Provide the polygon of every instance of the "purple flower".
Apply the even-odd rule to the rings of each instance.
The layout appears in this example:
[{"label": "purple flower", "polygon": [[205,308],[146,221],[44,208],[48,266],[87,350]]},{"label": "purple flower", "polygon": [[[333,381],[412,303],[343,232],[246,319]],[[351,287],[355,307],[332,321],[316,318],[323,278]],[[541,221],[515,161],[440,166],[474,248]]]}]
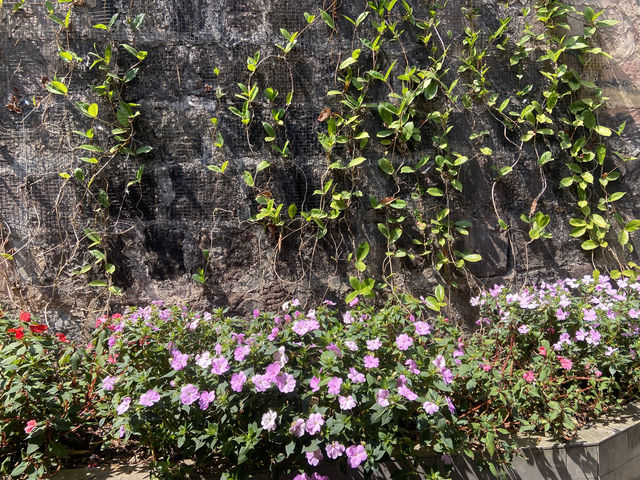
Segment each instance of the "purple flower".
[{"label": "purple flower", "polygon": [[215,399],[216,396],[214,391],[209,392],[204,391],[200,393],[199,400],[199,408],[202,410],[206,410],[209,406]]},{"label": "purple flower", "polygon": [[437,412],[439,409],[438,405],[434,403],[428,401],[424,402],[423,407],[426,413],[431,415]]},{"label": "purple flower", "polygon": [[121,425],[118,431],[118,438],[123,438],[125,434],[126,431],[124,425]]},{"label": "purple flower", "polygon": [[379,364],[379,359],[374,356],[370,355],[366,355],[364,358],[364,365],[366,369],[378,368]]},{"label": "purple flower", "polygon": [[347,348],[351,351],[357,351],[358,349],[356,342],[352,341],[345,341],[344,343]]},{"label": "purple flower", "polygon": [[252,313],[253,313],[253,317],[257,319],[260,315],[260,313],[258,309],[254,309]]},{"label": "purple flower", "polygon": [[406,334],[402,334],[396,337],[396,345],[399,350],[404,351],[411,347],[413,343],[413,339],[407,335]]},{"label": "purple flower", "polygon": [[530,329],[528,325],[524,324],[518,328],[519,333],[521,334],[525,334],[529,333]]},{"label": "purple flower", "polygon": [[341,410],[349,410],[355,407],[356,406],[356,402],[353,396],[351,395],[347,397],[341,396],[338,398]]},{"label": "purple flower", "polygon": [[615,348],[611,346],[608,346],[606,352],[605,350],[605,355],[607,356],[611,356],[614,352],[618,351],[618,348]]},{"label": "purple flower", "polygon": [[196,364],[202,368],[206,369],[210,367],[211,365],[211,359],[209,351],[205,351],[204,353],[196,355]]},{"label": "purple flower", "polygon": [[348,325],[353,323],[354,322],[354,318],[352,316],[350,311],[348,311],[343,314],[343,322]]},{"label": "purple flower", "polygon": [[298,320],[292,324],[291,329],[296,333],[301,336],[302,336],[311,331],[317,330],[319,328],[319,324],[316,320],[311,319],[307,320]]},{"label": "purple flower", "polygon": [[407,367],[413,374],[418,375],[422,372],[417,368],[417,363],[412,359],[408,359],[404,362]]},{"label": "purple flower", "polygon": [[187,384],[181,388],[181,392],[180,399],[183,405],[189,405],[200,399],[199,398],[200,396],[197,386],[196,388],[193,384]]},{"label": "purple flower", "polygon": [[314,376],[309,380],[309,384],[313,393],[319,390],[319,386],[320,380],[318,377]]},{"label": "purple flower", "polygon": [[234,351],[234,359],[239,362],[242,362],[250,352],[251,348],[250,345],[239,345]]},{"label": "purple flower", "polygon": [[403,385],[398,388],[398,393],[407,399],[407,400],[412,401],[416,400],[419,396],[409,389],[406,385]]},{"label": "purple flower", "polygon": [[348,377],[353,383],[364,383],[366,380],[365,376],[354,368],[350,366]]},{"label": "purple flower", "polygon": [[348,458],[348,462],[351,468],[356,468],[367,459],[367,453],[362,445],[352,445],[346,449],[346,454]]},{"label": "purple flower", "polygon": [[285,353],[285,348],[286,347],[282,346],[273,354],[274,362],[278,363],[281,367],[285,365],[288,361],[288,358]]},{"label": "purple flower", "polygon": [[445,384],[449,384],[453,382],[453,375],[450,369],[446,368],[445,368],[441,370],[441,372],[442,378]]},{"label": "purple flower", "polygon": [[317,466],[321,460],[323,460],[324,457],[321,450],[319,449],[318,449],[313,452],[306,452],[305,455],[309,465],[313,466]]},{"label": "purple flower", "polygon": [[282,373],[278,375],[277,374],[275,382],[278,388],[281,393],[289,393],[294,391],[296,385],[296,381],[292,374]]},{"label": "purple flower", "polygon": [[212,368],[210,372],[217,375],[221,375],[229,370],[229,366],[228,361],[225,357],[214,357],[211,362]]},{"label": "purple flower", "polygon": [[272,410],[267,411],[269,412],[264,413],[261,420],[261,424],[262,428],[268,431],[273,431],[276,427],[277,413]]},{"label": "purple flower", "polygon": [[332,377],[329,381],[327,387],[328,385],[328,393],[331,394],[338,395],[340,392],[341,386],[343,382],[342,378],[336,377]]},{"label": "purple flower", "polygon": [[376,395],[376,401],[379,405],[384,407],[389,406],[390,403],[388,399],[387,399],[389,395],[389,390],[383,389],[379,389]]},{"label": "purple flower", "polygon": [[349,306],[352,307],[354,307],[357,303],[358,305],[359,300],[357,296],[350,302],[349,301]]},{"label": "purple flower", "polygon": [[596,320],[597,319],[597,315],[594,309],[583,309],[583,317],[584,321],[588,322],[592,322]]},{"label": "purple flower", "polygon": [[414,323],[414,327],[417,335],[429,335],[431,331],[431,327],[430,326],[427,322],[422,321],[418,321]]},{"label": "purple flower", "polygon": [[336,303],[330,300],[327,299],[322,302],[325,304],[331,306],[335,306],[336,304]]},{"label": "purple flower", "polygon": [[555,313],[556,316],[558,320],[564,320],[570,315],[568,314],[570,313],[566,312],[560,308],[558,308]]},{"label": "purple flower", "polygon": [[342,455],[345,451],[345,446],[336,441],[334,441],[325,447],[326,452],[328,457],[332,459],[336,459]]},{"label": "purple flower", "polygon": [[278,327],[273,327],[268,337],[267,337],[269,341],[274,341],[280,331]]},{"label": "purple flower", "polygon": [[321,431],[321,427],[325,424],[322,414],[318,413],[314,413],[309,416],[306,422],[306,429],[308,434],[313,435]]},{"label": "purple flower", "polygon": [[439,371],[445,368],[446,366],[445,358],[441,355],[438,355],[432,362],[436,367],[438,371]]},{"label": "purple flower", "polygon": [[117,377],[109,376],[108,376],[103,379],[101,386],[102,389],[106,391],[112,391],[114,388],[115,384],[117,380]]},{"label": "purple flower", "polygon": [[575,336],[576,340],[580,341],[584,341],[585,340],[587,336],[587,332],[585,331],[582,328],[577,331],[576,330]]},{"label": "purple flower", "polygon": [[301,437],[304,435],[305,431],[305,423],[304,419],[298,418],[293,422],[292,422],[291,426],[289,430],[289,433],[296,436],[297,437]]},{"label": "purple flower", "polygon": [[170,362],[172,368],[177,371],[182,369],[186,367],[189,356],[188,354],[182,354],[178,349],[172,351],[172,359]]},{"label": "purple flower", "polygon": [[450,397],[446,396],[448,397],[445,397],[448,407],[449,410],[451,414],[455,414],[456,410],[456,409]]},{"label": "purple flower", "polygon": [[139,400],[139,404],[144,406],[151,407],[160,400],[160,394],[150,388],[146,393],[142,394]]},{"label": "purple flower", "polygon": [[379,339],[379,337],[374,338],[376,339],[366,341],[367,346],[367,350],[374,351],[378,349],[382,346],[382,344]]},{"label": "purple flower", "polygon": [[244,383],[246,382],[247,378],[246,374],[243,372],[238,372],[240,373],[235,373],[232,375],[230,385],[231,383],[231,389],[236,392],[241,392],[243,389]]},{"label": "purple flower", "polygon": [[601,334],[596,330],[592,328],[589,332],[589,336],[586,338],[586,342],[591,345],[595,346],[599,345],[601,337]]},{"label": "purple flower", "polygon": [[266,375],[254,375],[251,380],[255,387],[256,391],[260,392],[264,392],[270,388],[272,382],[270,378]]},{"label": "purple flower", "polygon": [[121,402],[118,406],[117,409],[117,414],[122,415],[129,409],[131,401],[131,397],[124,397]]}]

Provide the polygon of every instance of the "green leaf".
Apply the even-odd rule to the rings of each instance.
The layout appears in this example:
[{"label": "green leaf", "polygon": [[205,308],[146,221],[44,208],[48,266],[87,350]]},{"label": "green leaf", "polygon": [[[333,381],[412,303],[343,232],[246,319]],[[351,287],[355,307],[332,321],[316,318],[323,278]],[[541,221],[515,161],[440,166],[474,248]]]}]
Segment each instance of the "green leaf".
[{"label": "green leaf", "polygon": [[270,162],[263,160],[258,164],[256,172],[259,172],[271,166]]},{"label": "green leaf", "polygon": [[247,171],[245,171],[243,175],[243,178],[245,182],[248,186],[253,187],[254,185],[254,181],[253,177],[251,173]]},{"label": "green leaf", "polygon": [[581,245],[582,249],[587,250],[592,250],[598,248],[599,245],[592,240],[585,240]]},{"label": "green leaf", "polygon": [[321,16],[323,20],[331,29],[335,29],[335,24],[333,18],[325,11],[323,11],[321,15]]},{"label": "green leaf", "polygon": [[427,192],[428,194],[435,197],[440,197],[444,195],[444,193],[441,189],[433,187],[432,187],[427,190]]},{"label": "green leaf", "polygon": [[123,80],[124,83],[127,83],[134,79],[137,75],[139,70],[139,68],[133,68],[127,72],[124,77]]},{"label": "green leaf", "polygon": [[383,157],[378,160],[378,165],[381,170],[385,173],[389,175],[391,175],[394,173],[394,169],[391,163],[387,158]]},{"label": "green leaf", "polygon": [[551,161],[553,161],[553,159],[552,155],[550,151],[545,151],[540,157],[538,160],[539,165],[543,165]]},{"label": "green leaf", "polygon": [[95,103],[90,104],[87,109],[87,114],[91,117],[96,118],[98,115],[98,105]]},{"label": "green leaf", "polygon": [[105,151],[100,147],[88,144],[84,144],[86,145],[81,145],[76,148],[78,148],[89,151],[94,152],[102,153]]},{"label": "green leaf", "polygon": [[68,90],[65,84],[56,80],[54,80],[47,84],[46,87],[48,91],[55,94],[63,95],[67,96]]},{"label": "green leaf", "polygon": [[288,208],[288,214],[290,219],[293,219],[295,216],[298,210],[296,205],[295,204],[291,204]]},{"label": "green leaf", "polygon": [[358,261],[363,261],[367,256],[370,250],[370,247],[368,242],[364,242],[359,245],[356,253],[356,257]]},{"label": "green leaf", "polygon": [[384,237],[388,239],[390,238],[390,234],[388,229],[386,225],[383,223],[378,223],[377,226],[379,230],[383,235]]},{"label": "green leaf", "polygon": [[640,229],[640,220],[636,219],[629,221],[624,227],[624,230],[628,232],[633,232],[639,229]]},{"label": "green leaf", "polygon": [[599,125],[595,127],[594,126],[594,131],[600,135],[603,136],[609,136],[613,133],[612,132],[610,128],[603,126]]},{"label": "green leaf", "polygon": [[623,197],[626,193],[627,192],[614,192],[608,199],[609,202],[613,202],[618,200]]},{"label": "green leaf", "polygon": [[363,163],[367,159],[364,157],[357,157],[350,161],[347,167],[350,168],[354,167]]},{"label": "green leaf", "polygon": [[597,214],[591,214],[591,219],[595,225],[596,224],[598,227],[605,228],[605,230],[608,226],[608,223],[604,218]]},{"label": "green leaf", "polygon": [[92,287],[105,287],[107,286],[107,282],[102,280],[95,280],[88,283],[88,285]]}]

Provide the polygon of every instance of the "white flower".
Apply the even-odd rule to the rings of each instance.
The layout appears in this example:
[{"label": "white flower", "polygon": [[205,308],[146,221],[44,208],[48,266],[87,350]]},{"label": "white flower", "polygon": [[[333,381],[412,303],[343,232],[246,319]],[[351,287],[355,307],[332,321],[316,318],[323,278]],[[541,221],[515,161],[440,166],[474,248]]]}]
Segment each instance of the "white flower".
[{"label": "white flower", "polygon": [[273,431],[276,427],[277,414],[274,410],[270,410],[263,415],[261,421],[262,428],[268,431]]}]

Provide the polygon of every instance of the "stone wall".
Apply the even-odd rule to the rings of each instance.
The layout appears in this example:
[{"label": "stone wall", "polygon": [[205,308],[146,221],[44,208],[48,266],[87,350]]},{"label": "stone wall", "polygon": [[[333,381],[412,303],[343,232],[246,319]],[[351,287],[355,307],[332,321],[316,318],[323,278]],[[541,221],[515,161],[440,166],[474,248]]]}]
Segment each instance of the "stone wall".
[{"label": "stone wall", "polygon": [[[242,179],[244,170],[253,171],[263,159],[275,159],[261,185],[279,202],[306,210],[319,206],[314,191],[327,179],[326,156],[316,136],[327,127],[317,119],[322,109],[337,105],[325,92],[336,88],[337,65],[352,51],[353,31],[342,15],[356,17],[367,2],[304,0],[75,0],[69,29],[62,29],[48,18],[42,4],[27,0],[22,8],[12,13],[13,3],[5,1],[0,13],[0,86],[7,106],[0,109],[0,248],[9,258],[0,259],[0,300],[39,313],[58,328],[82,330],[89,318],[106,308],[155,300],[226,305],[240,312],[275,306],[295,295],[307,300],[344,298],[354,268],[345,260],[363,240],[370,242],[369,274],[380,278],[387,245],[377,228],[381,213],[368,208],[367,195],[394,196],[404,185],[385,176],[375,165],[384,148],[371,146],[369,162],[354,175],[365,196],[318,242],[313,228],[301,220],[288,230],[272,230],[246,220],[257,211],[256,194]],[[473,224],[469,237],[458,240],[457,246],[482,254],[483,261],[469,266],[472,276],[441,277],[426,260],[394,259],[395,283],[418,296],[444,280],[462,285],[450,295],[463,303],[469,292],[465,285],[581,274],[591,270],[593,263],[615,265],[612,259],[581,251],[579,240],[570,238],[567,220],[575,207],[568,193],[556,185],[566,173],[560,165],[546,170],[546,189],[537,165],[520,161],[509,178],[496,184],[494,195],[499,211],[512,228],[501,232],[492,206],[493,161],[511,165],[515,155],[501,126],[480,108],[454,110],[451,140],[457,151],[472,157],[459,171],[464,193],[452,199],[456,219],[469,219]],[[75,101],[97,101],[88,86],[98,81],[89,52],[112,40],[115,62],[123,70],[130,59],[119,44],[131,43],[148,53],[135,80],[126,84],[122,97],[141,106],[134,125],[139,145],[153,146],[151,153],[137,156],[117,155],[99,170],[99,186],[108,194],[109,208],[96,208],[90,189],[58,175],[82,166],[90,175],[98,170],[79,161],[79,138],[71,132],[88,128],[88,122],[75,105]],[[589,64],[585,74],[603,86],[610,100],[598,121],[613,128],[626,119],[626,132],[609,147],[633,156],[639,154],[640,14],[635,0],[597,0],[597,8],[606,8],[606,17],[621,20],[598,40],[614,57]],[[227,107],[236,103],[237,83],[247,79],[246,58],[260,50],[262,58],[280,51],[273,45],[283,41],[279,28],[297,32],[308,26],[303,13],[331,7],[337,23],[335,32],[318,20],[303,33],[287,61],[265,60],[256,79],[286,95],[292,85],[295,93],[285,121],[284,134],[291,144],[291,156],[281,161],[262,140],[261,122],[270,112],[263,101],[247,133]],[[440,30],[453,58],[462,53],[464,7],[476,7],[475,28],[496,30],[500,12],[493,1],[450,0],[441,14]],[[93,261],[84,229],[100,232],[103,247],[115,269],[112,281],[125,292],[120,298],[86,284],[95,274],[71,275],[73,271]],[[622,190],[628,193],[619,208],[626,219],[640,217],[638,166],[619,162]],[[552,238],[533,242],[527,249],[528,229],[518,218],[537,209],[550,215]],[[517,91],[522,82],[493,59],[487,77],[497,92]],[[108,22],[116,12],[122,20],[144,12],[146,20],[135,35],[123,22],[110,34],[90,26]],[[427,52],[414,43],[389,45],[387,55],[407,55],[413,64],[427,61]],[[490,133],[486,143],[495,153],[492,161],[473,152],[468,132],[487,129]],[[70,97],[49,94],[44,86],[58,75],[66,75]],[[59,44],[84,57],[71,71],[58,55]],[[517,13],[531,1],[512,2],[512,29],[517,32],[527,22]],[[431,151],[427,126],[421,132],[425,140],[409,158],[414,160]],[[225,147],[214,148],[212,116],[218,117]],[[416,15],[428,15],[429,2],[415,1]],[[207,277],[204,287],[191,278],[202,267]],[[230,162],[223,176],[205,167]],[[528,60],[524,76],[537,74],[535,61]],[[145,169],[140,183],[128,186],[142,164]],[[215,95],[218,86],[228,95],[221,100]],[[425,173],[425,187],[435,181]],[[416,31],[407,30],[406,38],[415,38]],[[55,5],[56,12],[69,4]]]}]

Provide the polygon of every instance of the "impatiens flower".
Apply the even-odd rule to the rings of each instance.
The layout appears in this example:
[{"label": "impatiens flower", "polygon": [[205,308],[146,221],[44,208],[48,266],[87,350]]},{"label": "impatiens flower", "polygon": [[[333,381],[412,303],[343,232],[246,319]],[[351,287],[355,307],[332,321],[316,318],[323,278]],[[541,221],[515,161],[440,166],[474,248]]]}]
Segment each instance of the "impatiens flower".
[{"label": "impatiens flower", "polygon": [[200,399],[199,398],[200,396],[197,386],[196,388],[193,384],[187,384],[181,388],[181,392],[180,399],[183,405],[189,405]]},{"label": "impatiens flower", "polygon": [[402,334],[396,337],[396,345],[399,350],[404,351],[411,347],[413,343],[413,339],[407,335],[406,334]]},{"label": "impatiens flower", "polygon": [[443,356],[441,355],[437,355],[435,359],[431,362],[437,367],[435,368],[439,371],[445,368],[446,366],[445,360]]},{"label": "impatiens flower", "polygon": [[547,355],[547,352],[545,347],[543,346],[539,346],[538,350],[540,354],[540,355],[545,356]]},{"label": "impatiens flower", "polygon": [[240,373],[234,373],[231,378],[230,385],[231,383],[231,389],[236,392],[241,392],[245,383],[247,379],[246,373],[242,372],[238,372]]},{"label": "impatiens flower", "polygon": [[341,410],[349,410],[355,407],[356,406],[356,402],[353,396],[351,395],[347,397],[341,396],[338,398]]},{"label": "impatiens flower", "polygon": [[317,466],[321,460],[323,460],[324,457],[321,450],[319,449],[318,449],[313,452],[306,452],[305,455],[309,465],[313,466]]},{"label": "impatiens flower", "polygon": [[56,335],[59,341],[63,343],[68,343],[69,341],[64,333],[56,333]]},{"label": "impatiens flower", "polygon": [[350,311],[348,311],[343,314],[343,322],[348,325],[353,323],[354,322],[354,318],[352,316]]},{"label": "impatiens flower", "polygon": [[566,312],[560,308],[558,308],[555,313],[556,316],[558,320],[565,320],[568,316],[569,314],[570,313]]},{"label": "impatiens flower", "polygon": [[534,372],[530,370],[531,371],[528,371],[523,374],[523,378],[526,382],[530,383],[534,382],[535,378]]},{"label": "impatiens flower", "polygon": [[389,394],[389,390],[383,389],[379,389],[376,395],[376,401],[379,405],[384,407],[389,406],[390,403],[387,398],[388,398]]},{"label": "impatiens flower", "polygon": [[313,393],[319,390],[319,386],[320,380],[318,377],[314,376],[309,380],[309,384]]},{"label": "impatiens flower", "polygon": [[109,376],[108,376],[103,379],[101,386],[102,389],[106,391],[110,391],[114,389],[114,386],[117,379],[117,377]]},{"label": "impatiens flower", "polygon": [[378,349],[382,346],[382,344],[379,339],[379,337],[374,338],[376,339],[366,341],[367,346],[367,350],[374,351]]},{"label": "impatiens flower", "polygon": [[346,453],[348,460],[348,462],[351,468],[356,468],[367,459],[367,453],[362,445],[352,445],[346,449]]},{"label": "impatiens flower", "polygon": [[345,341],[345,346],[351,351],[357,351],[358,349],[357,344],[353,341]]},{"label": "impatiens flower", "polygon": [[309,417],[306,422],[306,430],[311,436],[321,431],[321,427],[325,424],[322,414],[318,413],[312,413]]},{"label": "impatiens flower", "polygon": [[24,429],[25,433],[29,434],[32,430],[36,427],[37,423],[35,420],[29,420],[26,425]]},{"label": "impatiens flower", "polygon": [[575,336],[576,340],[580,341],[584,341],[585,340],[587,336],[587,332],[582,329],[578,329],[580,330],[576,331]]},{"label": "impatiens flower", "polygon": [[205,352],[201,354],[197,354],[195,358],[196,360],[196,364],[202,368],[206,369],[210,367],[211,365],[211,359],[209,351],[205,351]]},{"label": "impatiens flower", "polygon": [[199,402],[199,408],[202,410],[206,410],[209,406],[215,399],[216,397],[215,391],[204,391],[200,393]]},{"label": "impatiens flower", "polygon": [[47,325],[41,324],[37,324],[39,325],[29,325],[30,330],[34,333],[41,333],[45,332],[48,328]]},{"label": "impatiens flower", "polygon": [[615,348],[611,346],[608,346],[605,352],[606,357],[607,356],[611,356],[614,352],[618,351],[618,348]]},{"label": "impatiens flower", "polygon": [[31,318],[31,317],[30,313],[23,311],[22,310],[19,317],[21,322],[29,322]]},{"label": "impatiens flower", "polygon": [[573,364],[571,360],[567,358],[560,356],[557,357],[560,363],[561,368],[565,369],[566,370],[571,370]]},{"label": "impatiens flower", "polygon": [[124,425],[121,425],[118,431],[118,438],[123,438],[125,434],[126,431]]},{"label": "impatiens flower", "polygon": [[242,362],[250,352],[251,348],[250,345],[239,345],[234,351],[234,359],[238,362]]},{"label": "impatiens flower", "polygon": [[417,367],[417,363],[412,359],[408,359],[405,361],[405,365],[413,374],[417,375],[421,373],[419,369]]},{"label": "impatiens flower", "polygon": [[597,319],[597,315],[595,310],[593,309],[583,309],[583,317],[584,321],[588,322],[592,322],[596,320]]},{"label": "impatiens flower", "polygon": [[600,378],[602,376],[602,372],[600,370],[596,369],[594,372],[594,376],[597,378]]},{"label": "impatiens flower", "polygon": [[271,332],[267,338],[270,341],[274,341],[278,334],[279,334],[279,330],[280,331],[278,327],[273,327],[271,331]]},{"label": "impatiens flower", "polygon": [[491,370],[492,369],[492,365],[490,364],[481,364],[481,368],[485,371],[487,372]]},{"label": "impatiens flower", "polygon": [[364,358],[364,365],[366,369],[378,368],[379,364],[379,359],[374,356],[370,355],[366,355]]},{"label": "impatiens flower", "polygon": [[412,401],[416,400],[419,396],[409,389],[406,385],[403,385],[398,388],[398,393],[407,399],[407,400]]},{"label": "impatiens flower", "polygon": [[143,406],[151,407],[161,399],[159,393],[154,390],[150,389],[146,393],[142,394],[140,398],[138,403]]},{"label": "impatiens flower", "polygon": [[305,423],[304,419],[298,418],[297,419],[293,421],[289,430],[289,433],[296,436],[297,437],[301,437],[304,435],[305,431]]},{"label": "impatiens flower", "polygon": [[529,326],[525,324],[522,324],[518,329],[519,333],[522,334],[527,334],[530,330]]},{"label": "impatiens flower", "polygon": [[452,372],[449,368],[445,368],[443,369],[442,369],[440,373],[441,373],[443,381],[445,384],[449,384],[453,382],[454,377]]},{"label": "impatiens flower", "polygon": [[255,375],[251,378],[251,382],[254,384],[256,391],[260,392],[264,392],[270,388],[272,381],[268,376],[264,375]]},{"label": "impatiens flower", "polygon": [[16,329],[7,329],[8,334],[9,333],[13,333],[14,334],[16,339],[22,339],[24,336],[24,328],[22,327],[20,327]]},{"label": "impatiens flower", "polygon": [[179,350],[175,349],[172,352],[172,359],[170,362],[172,369],[178,371],[186,367],[189,356],[188,354],[182,354]]},{"label": "impatiens flower", "polygon": [[319,323],[315,320],[307,319],[309,320],[298,320],[292,324],[291,329],[296,333],[301,336],[305,335],[306,333],[319,329]]},{"label": "impatiens flower", "polygon": [[275,382],[278,388],[281,393],[289,393],[294,391],[296,385],[296,381],[293,375],[286,373],[282,373],[276,376]]},{"label": "impatiens flower", "polygon": [[261,422],[262,428],[268,431],[273,431],[276,427],[277,413],[272,410],[268,410],[262,417]]},{"label": "impatiens flower", "polygon": [[274,353],[273,358],[275,363],[276,362],[277,363],[282,367],[287,364],[288,360],[288,358],[285,353],[285,348],[286,347],[282,346]]},{"label": "impatiens flower", "polygon": [[210,372],[217,375],[221,375],[228,371],[230,367],[229,368],[228,360],[224,357],[214,357],[211,362],[212,368]]},{"label": "impatiens flower", "polygon": [[445,398],[449,410],[452,415],[456,413],[456,409],[454,404],[449,396],[446,396]]},{"label": "impatiens flower", "polygon": [[338,395],[340,392],[341,386],[343,382],[342,378],[336,377],[332,377],[329,381],[327,385],[328,387],[328,393],[331,394]]},{"label": "impatiens flower", "polygon": [[129,409],[131,401],[131,397],[124,397],[121,402],[118,406],[116,410],[119,415],[122,415]]},{"label": "impatiens flower", "polygon": [[336,459],[341,456],[344,452],[345,450],[345,446],[336,441],[333,441],[333,442],[326,446],[325,449],[328,457],[332,459]]},{"label": "impatiens flower", "polygon": [[431,327],[430,326],[427,322],[422,321],[418,321],[414,323],[414,327],[417,335],[429,335],[431,331]]},{"label": "impatiens flower", "polygon": [[589,335],[586,339],[587,344],[589,344],[595,346],[599,345],[601,337],[601,334],[596,330],[592,328],[589,332]]},{"label": "impatiens flower", "polygon": [[439,411],[439,406],[434,403],[427,401],[423,403],[423,407],[426,413],[431,415]]},{"label": "impatiens flower", "polygon": [[366,380],[365,376],[354,368],[350,366],[348,377],[353,383],[364,383]]},{"label": "impatiens flower", "polygon": [[350,303],[349,301],[349,306],[352,307],[354,307],[357,303],[358,305],[359,300],[358,297],[355,297]]}]

